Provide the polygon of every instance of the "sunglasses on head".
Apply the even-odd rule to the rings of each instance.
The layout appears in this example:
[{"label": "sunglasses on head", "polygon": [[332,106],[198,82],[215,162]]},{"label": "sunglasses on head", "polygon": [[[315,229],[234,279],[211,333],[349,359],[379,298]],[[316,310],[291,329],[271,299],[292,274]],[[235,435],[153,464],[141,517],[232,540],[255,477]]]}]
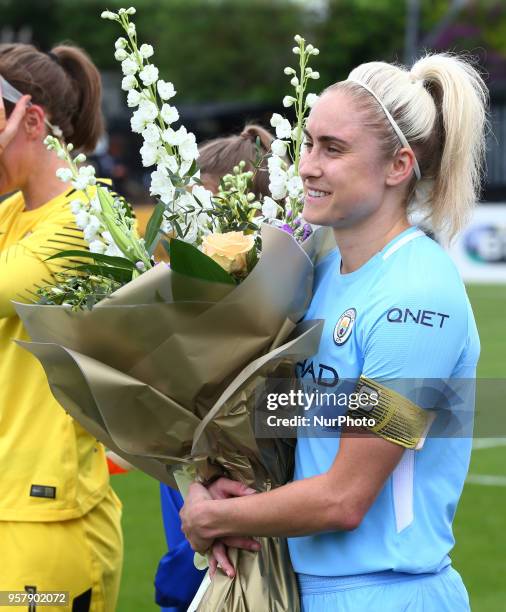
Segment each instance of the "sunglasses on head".
[{"label": "sunglasses on head", "polygon": [[[7,101],[15,104],[22,98],[23,94],[14,87],[6,80],[0,75],[0,86],[2,93],[2,98]],[[44,121],[47,126],[55,136],[61,136],[61,130],[56,126],[52,124],[44,116]],[[33,104],[29,101],[28,106],[30,106]]]}]

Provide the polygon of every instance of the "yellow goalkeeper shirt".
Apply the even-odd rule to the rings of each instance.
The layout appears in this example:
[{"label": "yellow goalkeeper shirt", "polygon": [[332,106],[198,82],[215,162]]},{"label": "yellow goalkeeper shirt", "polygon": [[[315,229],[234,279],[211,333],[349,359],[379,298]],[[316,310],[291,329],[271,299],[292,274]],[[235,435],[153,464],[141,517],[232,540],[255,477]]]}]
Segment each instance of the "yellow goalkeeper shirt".
[{"label": "yellow goalkeeper shirt", "polygon": [[37,288],[54,282],[54,274],[62,270],[65,260],[44,261],[59,249],[86,248],[82,233],[75,225],[69,202],[83,194],[69,190],[36,209],[24,211],[24,198],[18,193],[0,203],[0,481],[0,520],[13,521],[58,521],[76,518],[85,514],[107,494],[109,483],[109,476],[103,447],[64,411],[52,396],[43,368],[33,356],[15,344],[14,339],[27,340],[28,336],[10,301],[34,301]]}]

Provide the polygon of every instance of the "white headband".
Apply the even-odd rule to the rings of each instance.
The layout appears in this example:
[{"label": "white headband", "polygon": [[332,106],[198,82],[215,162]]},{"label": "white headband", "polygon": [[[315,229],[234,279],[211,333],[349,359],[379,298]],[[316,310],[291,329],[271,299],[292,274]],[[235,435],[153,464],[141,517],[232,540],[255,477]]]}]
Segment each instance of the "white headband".
[{"label": "white headband", "polygon": [[403,146],[404,147],[409,149],[413,152],[414,162],[413,170],[418,181],[421,179],[421,174],[419,165],[415,155],[405,136],[398,125],[381,100],[368,86],[357,80],[348,78],[347,81],[355,83],[359,85],[371,94],[379,104]]}]

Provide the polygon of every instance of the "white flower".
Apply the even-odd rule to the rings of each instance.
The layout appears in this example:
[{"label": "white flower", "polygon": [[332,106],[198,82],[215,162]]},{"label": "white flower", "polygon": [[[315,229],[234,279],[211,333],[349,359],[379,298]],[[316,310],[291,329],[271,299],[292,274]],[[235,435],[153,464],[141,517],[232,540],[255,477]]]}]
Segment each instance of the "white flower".
[{"label": "white flower", "polygon": [[115,245],[114,243],[109,245],[105,251],[105,254],[111,256],[123,256],[123,255],[122,251],[118,248],[116,244]]},{"label": "white flower", "polygon": [[170,106],[169,104],[163,104],[161,111],[161,115],[163,119],[166,123],[170,125],[172,123],[176,122],[179,118],[179,114],[177,110],[174,106]]},{"label": "white flower", "polygon": [[314,48],[314,46],[312,44],[308,44],[306,48],[306,51],[311,54]]},{"label": "white flower", "polygon": [[284,119],[279,113],[274,113],[271,118],[270,123],[272,127],[276,127],[282,123]]},{"label": "white flower", "polygon": [[267,162],[269,173],[270,175],[282,172],[284,173],[284,169],[283,169],[285,165],[280,157],[274,155],[268,158]]},{"label": "white flower", "polygon": [[177,173],[179,168],[177,160],[175,156],[171,156],[163,145],[157,147],[157,161],[159,166],[163,167],[167,169],[173,173]]},{"label": "white flower", "polygon": [[131,125],[131,130],[135,133],[142,133],[145,127],[148,122],[148,120],[142,112],[141,110],[136,110],[133,114],[130,121]]},{"label": "white flower", "polygon": [[71,183],[76,190],[85,190],[89,186],[96,184],[95,169],[92,165],[80,167],[78,173],[78,177],[74,179]]},{"label": "white flower", "polygon": [[133,58],[129,56],[123,61],[122,61],[121,65],[122,71],[125,76],[133,75],[137,72],[139,68],[138,64]]},{"label": "white flower", "polygon": [[312,71],[309,75],[309,77],[316,80],[317,79],[319,79],[320,75],[318,71]]},{"label": "white flower", "polygon": [[297,55],[299,55],[301,52],[299,47],[294,47],[292,50],[293,53]]},{"label": "white flower", "polygon": [[195,198],[200,202],[205,209],[212,208],[212,192],[206,189],[201,185],[195,185],[192,189],[192,193]]},{"label": "white flower", "polygon": [[292,129],[289,121],[277,113],[274,113],[271,119],[271,124],[275,129],[277,138],[280,139],[286,138],[290,138]]},{"label": "white flower", "polygon": [[273,154],[277,156],[282,157],[286,155],[287,147],[288,143],[282,140],[276,139],[271,144],[271,150]]},{"label": "white flower", "polygon": [[297,86],[299,85],[299,80],[297,76],[293,76],[293,77],[290,82],[292,86],[296,87]]},{"label": "white flower", "polygon": [[162,135],[163,141],[172,146],[178,146],[182,140],[182,138],[180,138],[181,130],[185,129],[183,125],[177,132],[171,128],[167,128],[167,129],[163,131]]},{"label": "white flower", "polygon": [[157,81],[159,74],[158,68],[152,64],[149,64],[143,68],[143,69],[139,74],[139,76],[145,86],[147,87],[151,85]]},{"label": "white flower", "polygon": [[138,106],[141,100],[141,95],[137,90],[133,89],[131,89],[128,93],[127,99],[127,103],[128,107],[133,107]]},{"label": "white flower", "polygon": [[125,60],[129,57],[127,52],[124,49],[120,48],[118,49],[117,49],[114,55],[114,56],[117,61],[121,61]]},{"label": "white flower", "polygon": [[114,241],[109,231],[103,231],[101,235],[104,240],[105,240],[107,244],[112,244]]},{"label": "white flower", "polygon": [[150,144],[152,143],[145,142],[141,148],[140,151],[142,159],[142,164],[145,168],[153,165],[157,163],[158,157],[158,153],[156,145]]},{"label": "white flower", "polygon": [[85,190],[90,184],[87,178],[82,176],[80,176],[71,182],[71,183],[74,188],[75,189],[79,191]]},{"label": "white flower", "polygon": [[127,32],[130,37],[134,37],[136,33],[136,28],[134,23],[131,23],[128,25]]},{"label": "white flower", "polygon": [[99,212],[99,214],[102,210],[101,204],[99,198],[96,196],[91,199],[90,204],[90,208],[92,211]]},{"label": "white flower", "polygon": [[142,44],[139,50],[139,51],[141,55],[144,59],[147,59],[153,55],[154,51],[152,46],[148,44]]},{"label": "white flower", "polygon": [[135,88],[138,84],[136,78],[132,75],[128,75],[123,78],[121,86],[122,90],[127,91],[128,91]]},{"label": "white flower", "polygon": [[147,119],[151,122],[155,120],[158,114],[158,109],[155,103],[151,101],[143,98],[139,104],[139,110],[144,114]]},{"label": "white flower", "polygon": [[265,196],[263,200],[262,209],[262,214],[265,218],[270,219],[276,218],[278,210],[278,205],[271,197]]},{"label": "white flower", "polygon": [[284,74],[288,75],[292,75],[296,74],[296,71],[291,67],[285,67],[284,70]]},{"label": "white flower", "polygon": [[288,108],[289,107],[293,105],[296,100],[294,97],[290,96],[284,96],[282,103],[283,103],[283,106]]},{"label": "white flower", "polygon": [[158,127],[153,123],[148,123],[142,133],[144,140],[148,143],[152,145],[156,145],[160,139],[160,131]]},{"label": "white flower", "polygon": [[198,148],[194,134],[190,133],[185,139],[179,146],[179,152],[181,156],[184,160],[193,160],[197,159],[198,155]]},{"label": "white flower", "polygon": [[283,199],[286,195],[287,191],[286,190],[286,182],[273,182],[269,183],[269,187],[271,194],[274,199],[279,200]]},{"label": "white flower", "polygon": [[89,243],[89,248],[90,252],[94,253],[103,254],[106,248],[106,246],[102,241],[98,240],[94,240]]},{"label": "white flower", "polygon": [[103,11],[101,14],[101,18],[112,20],[117,20],[118,18],[116,14],[110,11]]},{"label": "white flower", "polygon": [[319,53],[319,49],[317,48],[313,48],[311,52],[311,55],[318,55]]},{"label": "white flower", "polygon": [[297,33],[294,37],[294,41],[300,44],[300,43],[305,40],[298,34]]},{"label": "white flower", "polygon": [[319,96],[313,93],[309,93],[306,97],[306,105],[310,108],[312,108],[317,101],[319,97]]},{"label": "white flower", "polygon": [[289,196],[293,198],[298,198],[302,194],[303,188],[302,179],[297,175],[289,179],[286,185],[288,192]]},{"label": "white flower", "polygon": [[180,176],[182,176],[186,175],[189,171],[192,165],[194,160],[192,159],[182,159],[181,162],[179,170]]},{"label": "white flower", "polygon": [[125,49],[126,48],[128,44],[126,39],[122,37],[121,37],[116,40],[115,45],[116,50],[123,49]]},{"label": "white flower", "polygon": [[73,214],[76,215],[83,209],[84,205],[84,203],[79,199],[75,199],[70,202],[70,207]]},{"label": "white flower", "polygon": [[56,175],[58,179],[59,179],[63,182],[67,182],[71,180],[72,178],[72,170],[69,168],[60,168],[56,170]]},{"label": "white flower", "polygon": [[181,208],[187,210],[196,209],[200,208],[198,204],[195,200],[193,196],[189,192],[185,191],[178,196],[176,202],[177,208]]},{"label": "white flower", "polygon": [[156,104],[148,100],[142,99],[138,108],[133,114],[131,118],[131,130],[137,133],[142,133],[146,126],[157,118],[158,110]]},{"label": "white flower", "polygon": [[82,153],[80,153],[75,157],[74,162],[77,164],[82,164],[85,160],[86,162],[86,155]]},{"label": "white flower", "polygon": [[163,100],[167,100],[175,96],[176,92],[172,83],[163,81],[164,80],[159,80],[157,84],[157,88],[159,96]]},{"label": "white flower", "polygon": [[76,224],[79,229],[84,230],[88,224],[90,219],[90,216],[86,210],[81,210],[76,213],[75,214],[75,220]]},{"label": "white flower", "polygon": [[96,239],[96,238],[99,233],[101,226],[99,219],[93,215],[90,215],[88,223],[83,231],[85,240],[89,243]]},{"label": "white flower", "polygon": [[164,204],[170,204],[173,200],[175,189],[166,172],[164,169],[159,167],[151,175],[150,195],[158,195]]}]

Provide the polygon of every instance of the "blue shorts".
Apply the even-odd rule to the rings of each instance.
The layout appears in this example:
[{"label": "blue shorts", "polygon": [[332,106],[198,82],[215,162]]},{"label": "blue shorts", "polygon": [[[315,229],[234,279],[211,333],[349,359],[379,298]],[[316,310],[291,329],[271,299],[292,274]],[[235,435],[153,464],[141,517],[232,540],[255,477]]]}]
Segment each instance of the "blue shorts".
[{"label": "blue shorts", "polygon": [[335,577],[315,576],[304,574],[298,574],[302,612],[368,612],[372,611],[391,612],[470,612],[468,594],[460,576],[450,565],[435,574],[409,574],[389,571],[355,576]]}]

